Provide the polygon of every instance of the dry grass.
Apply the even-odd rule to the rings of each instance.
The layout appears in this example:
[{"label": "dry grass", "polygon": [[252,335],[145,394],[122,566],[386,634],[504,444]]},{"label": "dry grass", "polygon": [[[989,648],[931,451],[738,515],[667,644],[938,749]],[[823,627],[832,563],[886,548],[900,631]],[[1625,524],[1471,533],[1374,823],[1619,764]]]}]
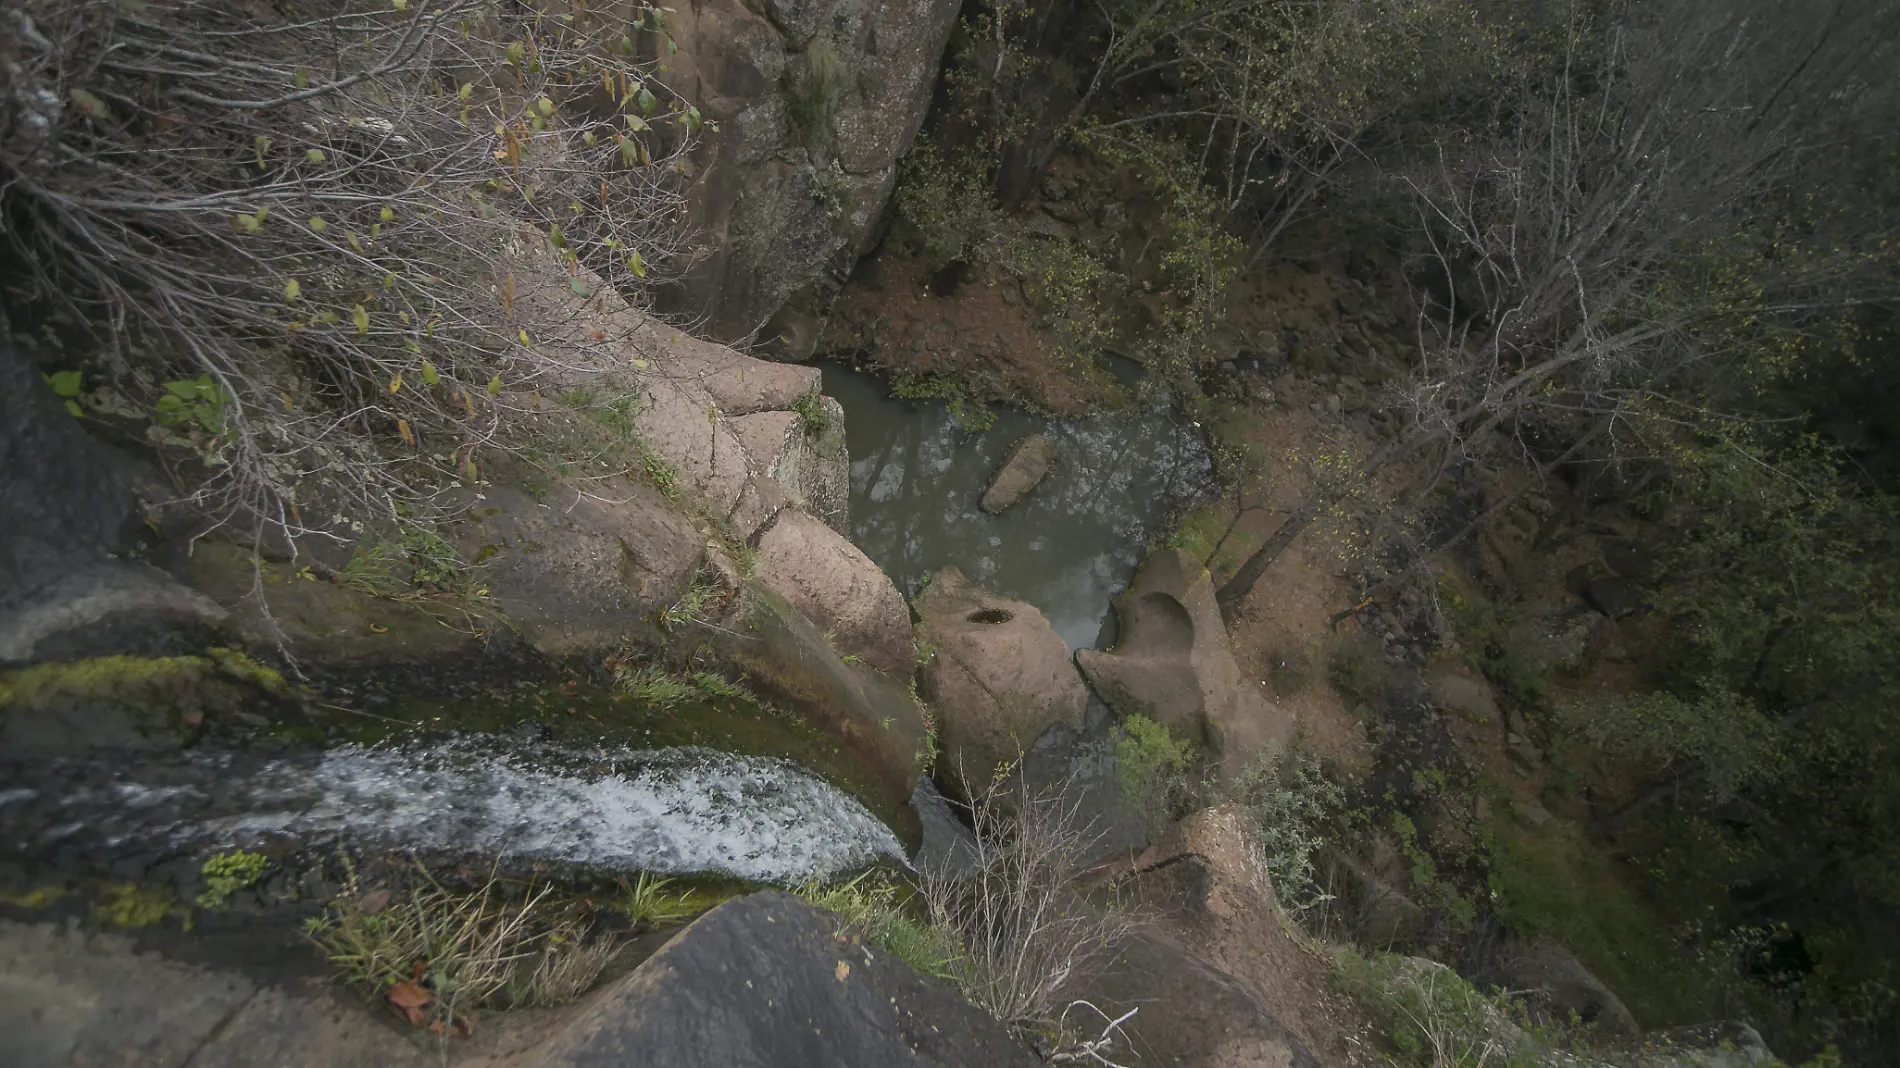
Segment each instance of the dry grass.
[{"label": "dry grass", "polygon": [[418,862],[414,884],[405,891],[364,890],[355,866],[346,860],[347,883],[322,916],[309,921],[305,930],[343,979],[381,996],[401,984],[412,983],[428,995],[427,1013],[451,1027],[457,1015],[492,1005],[549,1005],[569,1000],[588,989],[620,947],[612,934],[594,935],[593,922],[554,897],[552,886],[531,887],[516,897],[505,896],[493,878],[473,892],[446,889]]},{"label": "dry grass", "polygon": [[960,873],[942,869],[924,872],[921,889],[932,924],[962,950],[947,962],[949,974],[970,1001],[1005,1023],[1021,1027],[1044,1025],[1056,1018],[1064,1003],[1062,992],[1072,981],[1105,960],[1129,929],[1125,916],[1087,903],[1074,887],[1091,843],[1089,829],[1080,818],[1076,802],[1060,791],[1039,796],[997,784],[974,803],[974,862]]},{"label": "dry grass", "polygon": [[[19,0],[0,13],[0,66],[11,71],[12,90],[0,97],[0,207],[28,318],[91,332],[78,401],[89,415],[154,442],[196,506],[217,518],[300,534],[330,517],[313,515],[312,481],[356,518],[428,517],[437,486],[476,477],[479,461],[510,444],[509,421],[566,369],[517,320],[516,296],[585,287],[582,266],[622,293],[636,296],[681,249],[682,178],[669,166],[691,141],[699,114],[665,87],[654,62],[661,15],[642,3],[597,14],[559,4],[453,0],[440,4],[341,0],[277,7],[226,0]],[[549,234],[556,255],[532,267],[507,254],[525,225]]]}]

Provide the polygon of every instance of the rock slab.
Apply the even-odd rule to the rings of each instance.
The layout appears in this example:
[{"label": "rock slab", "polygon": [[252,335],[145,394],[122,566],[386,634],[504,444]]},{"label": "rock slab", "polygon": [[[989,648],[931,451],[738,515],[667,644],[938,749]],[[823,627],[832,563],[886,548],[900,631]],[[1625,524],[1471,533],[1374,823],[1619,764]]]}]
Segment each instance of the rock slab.
[{"label": "rock slab", "polygon": [[1056,723],[1079,731],[1087,705],[1088,691],[1072,661],[1067,645],[1035,606],[994,595],[970,582],[953,566],[937,571],[916,601],[918,639],[934,653],[921,670],[920,685],[927,703],[939,720],[940,766],[968,800],[968,784],[987,784],[999,764],[1015,759]]},{"label": "rock slab", "polygon": [[870,666],[897,680],[909,680],[915,666],[909,614],[901,595],[887,576],[849,540],[807,512],[782,510],[758,543],[757,577],[830,636],[839,652],[859,657]]},{"label": "rock slab", "polygon": [[1039,484],[1046,475],[1055,458],[1053,445],[1045,435],[1031,434],[1013,445],[979,503],[983,511],[990,514],[999,514],[1018,502]]},{"label": "rock slab", "polygon": [[971,1006],[946,984],[925,978],[884,953],[840,937],[832,919],[783,893],[763,893],[728,902],[699,918],[630,975],[600,993],[534,1063],[544,1068],[604,1068],[638,1064],[644,1068],[800,1068],[821,1064],[833,1068],[1029,1068],[1041,1062],[999,1024]]}]

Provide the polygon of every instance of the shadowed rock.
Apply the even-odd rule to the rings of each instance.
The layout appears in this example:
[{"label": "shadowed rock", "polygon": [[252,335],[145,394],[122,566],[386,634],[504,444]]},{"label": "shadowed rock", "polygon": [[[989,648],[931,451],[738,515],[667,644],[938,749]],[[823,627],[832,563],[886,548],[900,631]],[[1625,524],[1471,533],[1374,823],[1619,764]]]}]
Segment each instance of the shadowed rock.
[{"label": "shadowed rock", "polygon": [[840,652],[861,657],[865,663],[897,680],[909,680],[914,666],[909,615],[902,597],[886,575],[847,538],[805,512],[783,510],[758,543],[757,575],[760,582],[773,590],[831,636]]},{"label": "shadowed rock", "polygon": [[924,978],[887,954],[839,936],[833,919],[782,893],[763,893],[725,903],[694,922],[628,977],[601,992],[564,1032],[552,1040],[537,1063],[545,1068],[600,1068],[635,1064],[650,1068],[804,1068],[815,1064],[837,1068],[1018,1068],[1031,1068],[1040,1061],[995,1021],[968,1004],[948,984]]}]

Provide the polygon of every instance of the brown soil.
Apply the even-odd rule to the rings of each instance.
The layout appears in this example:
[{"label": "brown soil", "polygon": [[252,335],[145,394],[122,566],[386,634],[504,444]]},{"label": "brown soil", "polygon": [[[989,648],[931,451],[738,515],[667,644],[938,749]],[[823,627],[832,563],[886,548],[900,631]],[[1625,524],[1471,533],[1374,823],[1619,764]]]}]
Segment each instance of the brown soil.
[{"label": "brown soil", "polygon": [[1013,279],[984,276],[978,267],[944,296],[932,291],[933,271],[924,260],[884,251],[863,265],[837,301],[818,343],[819,353],[845,356],[896,379],[938,377],[960,384],[974,401],[1019,403],[1057,417],[1074,417],[1116,402],[1121,395],[1112,378],[1095,366],[1066,366],[1054,357],[1046,335]]}]

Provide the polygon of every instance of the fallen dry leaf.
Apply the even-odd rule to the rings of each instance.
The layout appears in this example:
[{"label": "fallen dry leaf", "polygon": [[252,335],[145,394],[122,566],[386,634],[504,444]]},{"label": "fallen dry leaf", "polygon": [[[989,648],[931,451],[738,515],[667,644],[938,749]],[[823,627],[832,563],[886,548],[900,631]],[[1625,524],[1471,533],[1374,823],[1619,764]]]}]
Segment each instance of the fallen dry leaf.
[{"label": "fallen dry leaf", "polygon": [[391,897],[391,891],[386,888],[380,888],[367,892],[359,899],[358,908],[364,915],[375,915],[386,907]]},{"label": "fallen dry leaf", "polygon": [[388,1003],[413,1026],[421,1026],[426,1022],[429,1014],[424,1009],[435,1000],[432,995],[412,979],[394,983],[386,994]]},{"label": "fallen dry leaf", "polygon": [[836,966],[835,973],[837,980],[841,982],[847,980],[851,970],[848,962],[840,960]]}]

